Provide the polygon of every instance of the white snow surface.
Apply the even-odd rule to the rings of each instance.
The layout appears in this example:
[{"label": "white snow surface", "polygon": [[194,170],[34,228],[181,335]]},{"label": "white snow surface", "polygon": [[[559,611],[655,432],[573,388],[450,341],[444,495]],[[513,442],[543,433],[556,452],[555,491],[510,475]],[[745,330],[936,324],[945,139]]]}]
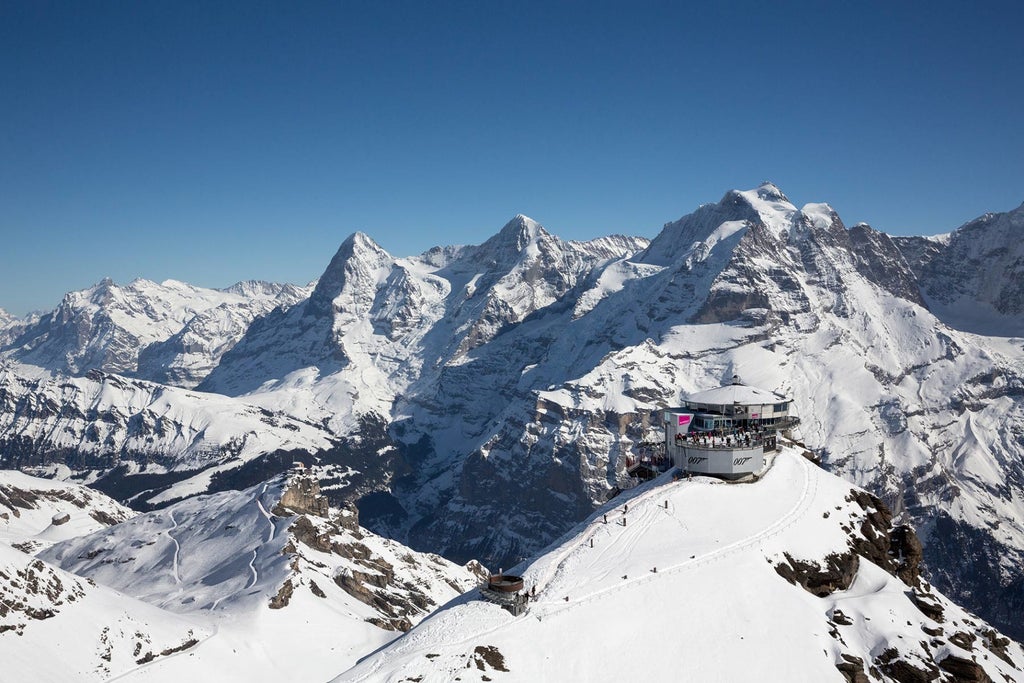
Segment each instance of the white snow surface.
[{"label": "white snow surface", "polygon": [[712,404],[727,405],[739,404],[739,405],[775,403],[785,398],[775,393],[762,389],[741,384],[730,384],[691,394],[685,397],[687,401]]},{"label": "white snow surface", "polygon": [[79,681],[104,681],[118,679],[140,667],[140,660],[154,658],[158,661],[179,656],[175,651],[182,649],[186,657],[194,644],[210,637],[216,630],[209,625],[191,617],[173,614],[71,574],[14,549],[4,542],[0,542],[0,657],[3,661],[2,676],[5,681],[31,681],[41,683],[69,683]]},{"label": "white snow surface", "polygon": [[[53,370],[84,374],[92,369],[134,375],[182,386],[191,386],[198,383],[243,334],[252,321],[279,306],[288,306],[308,296],[313,288],[253,281],[240,282],[226,289],[208,289],[169,279],[160,284],[140,278],[122,286],[106,279],[87,289],[68,293],[56,310],[36,320],[26,321],[19,327],[16,345],[6,350],[6,355]],[[0,333],[0,347],[15,340],[15,335]],[[6,326],[0,319],[0,330]]]},{"label": "white snow surface", "polygon": [[34,553],[57,542],[94,532],[133,517],[136,513],[105,495],[82,485],[44,479],[9,470],[0,470],[0,541],[12,545],[16,544]]},{"label": "white snow surface", "polygon": [[[537,591],[527,614],[518,618],[470,594],[456,600],[398,640],[333,679],[337,682],[376,681],[561,681],[576,680],[635,681],[843,681],[836,667],[844,653],[871,662],[889,647],[912,663],[954,655],[977,660],[994,680],[1024,680],[1024,673],[980,646],[969,653],[947,639],[958,630],[981,630],[985,624],[932,592],[945,611],[944,623],[931,621],[910,601],[908,586],[862,557],[853,585],[821,598],[785,581],[773,568],[787,554],[801,560],[822,561],[827,554],[846,552],[849,536],[843,525],[857,527],[866,512],[850,499],[851,485],[806,462],[795,450],[785,449],[761,482],[733,485],[702,477],[674,482],[664,477],[608,504],[534,560],[511,570]],[[474,651],[491,647],[501,655],[505,672]],[[1024,652],[1014,643],[1009,654],[1018,667],[1024,662]],[[923,626],[940,630],[942,635],[930,638],[921,631]],[[833,618],[838,609],[853,623],[846,625]]]},{"label": "white snow surface", "polygon": [[[57,544],[43,553],[40,558],[146,603],[150,612],[168,613],[168,624],[185,617],[209,634],[183,656],[160,658],[125,672],[120,680],[177,682],[184,677],[238,681],[323,680],[394,638],[399,633],[369,622],[387,620],[388,614],[343,590],[334,578],[359,572],[369,576],[368,593],[380,592],[398,605],[415,597],[423,606],[410,606],[406,617],[415,624],[430,607],[442,604],[475,584],[476,575],[437,556],[417,552],[361,529],[339,528],[327,518],[290,513],[282,516],[273,512],[288,481],[280,478],[248,489],[196,497],[156,512],[143,514],[109,529]],[[310,547],[294,529],[300,518],[329,546],[344,549],[339,553]],[[104,679],[86,674],[64,678],[32,679],[59,681]],[[285,605],[271,609],[271,601],[287,591]],[[347,511],[330,510],[331,518],[345,518]],[[56,652],[41,645],[39,652]]]}]

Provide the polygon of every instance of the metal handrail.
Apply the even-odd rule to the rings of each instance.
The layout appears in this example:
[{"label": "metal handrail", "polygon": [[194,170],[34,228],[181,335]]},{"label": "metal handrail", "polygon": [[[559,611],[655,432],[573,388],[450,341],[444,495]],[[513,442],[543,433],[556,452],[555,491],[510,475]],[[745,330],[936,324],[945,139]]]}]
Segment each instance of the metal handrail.
[{"label": "metal handrail", "polygon": [[733,443],[732,445],[720,444],[705,444],[690,442],[682,443],[678,445],[672,445],[676,448],[683,448],[695,450],[718,451],[731,451],[755,449],[759,447],[763,449],[765,443],[761,440],[749,444],[743,443]]}]

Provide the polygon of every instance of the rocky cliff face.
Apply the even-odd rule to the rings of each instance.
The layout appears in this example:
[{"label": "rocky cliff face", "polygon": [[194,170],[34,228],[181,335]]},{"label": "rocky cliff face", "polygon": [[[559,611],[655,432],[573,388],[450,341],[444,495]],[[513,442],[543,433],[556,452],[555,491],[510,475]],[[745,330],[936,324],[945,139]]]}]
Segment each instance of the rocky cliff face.
[{"label": "rocky cliff face", "polygon": [[966,224],[952,233],[934,238],[914,237],[899,237],[893,239],[905,254],[914,271],[929,307],[944,321],[957,328],[988,335],[1024,335],[1024,249],[1020,237],[1024,228],[1024,205],[1006,213],[990,213]]},{"label": "rocky cliff face", "polygon": [[[990,656],[1018,670],[1021,664],[1012,658],[1008,650],[1011,641],[972,616],[952,614],[957,609],[920,574],[922,547],[913,528],[907,525],[892,526],[892,514],[884,502],[862,490],[853,489],[845,499],[860,507],[861,513],[841,527],[848,537],[848,550],[829,553],[821,562],[797,559],[788,553],[775,567],[781,577],[821,599],[857,592],[851,590],[861,573],[862,561],[878,567],[897,579],[908,589],[905,594],[915,609],[911,612],[920,622],[920,631],[929,638],[918,642],[920,649],[907,651],[897,641],[873,650],[871,659],[844,651],[835,666],[848,682],[864,682],[884,676],[900,681],[926,681],[933,680],[992,681],[985,666]],[[849,647],[842,632],[849,634],[857,616],[848,614],[837,603],[829,613],[829,632],[845,649]]]},{"label": "rocky cliff face", "polygon": [[293,469],[294,473],[282,493],[279,503],[281,511],[274,513],[285,515],[290,511],[301,514],[308,514],[320,517],[326,517],[329,512],[329,503],[326,497],[322,495],[319,483],[316,479],[310,476],[304,476],[300,465],[299,469]]}]

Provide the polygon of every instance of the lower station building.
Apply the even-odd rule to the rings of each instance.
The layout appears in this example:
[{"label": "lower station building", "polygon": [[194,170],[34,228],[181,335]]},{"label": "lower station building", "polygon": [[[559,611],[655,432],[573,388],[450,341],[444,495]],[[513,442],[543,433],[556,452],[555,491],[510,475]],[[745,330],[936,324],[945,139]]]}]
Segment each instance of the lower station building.
[{"label": "lower station building", "polygon": [[693,394],[686,398],[683,408],[665,410],[665,452],[674,466],[685,472],[713,475],[735,480],[763,469],[765,452],[777,450],[777,432],[791,428],[799,421],[789,413],[792,400],[776,393],[741,384],[735,376],[732,384]]}]

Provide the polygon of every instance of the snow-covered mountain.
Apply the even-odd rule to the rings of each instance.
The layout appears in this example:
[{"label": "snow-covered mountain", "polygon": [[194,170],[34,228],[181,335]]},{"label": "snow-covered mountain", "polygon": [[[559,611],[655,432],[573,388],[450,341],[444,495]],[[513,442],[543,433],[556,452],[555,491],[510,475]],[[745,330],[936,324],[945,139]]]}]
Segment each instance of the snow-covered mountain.
[{"label": "snow-covered mountain", "polygon": [[[430,546],[441,544],[455,557],[473,547],[479,556],[504,558],[530,547],[529,540],[557,530],[551,519],[571,518],[590,501],[599,501],[621,471],[622,456],[656,435],[659,408],[679,404],[681,395],[720,384],[738,370],[746,382],[791,394],[803,419],[803,436],[833,470],[883,495],[897,511],[910,514],[925,534],[927,560],[938,586],[1016,635],[1022,631],[1017,615],[1024,606],[1024,585],[1021,580],[1022,512],[1021,377],[1020,343],[963,333],[945,326],[906,292],[914,276],[891,241],[863,226],[847,232],[828,207],[810,204],[799,211],[771,185],[753,191],[733,193],[667,227],[634,262],[659,267],[631,278],[582,316],[549,335],[543,351],[555,363],[523,364],[541,382],[557,378],[557,363],[604,354],[592,367],[569,368],[568,379],[538,390],[502,415],[502,424],[463,463],[443,508],[413,529]],[[506,357],[535,346],[525,325],[521,342],[500,347]],[[545,485],[557,489],[545,498],[523,493]],[[417,500],[416,486],[409,486],[406,499]],[[976,560],[967,566],[961,560],[967,552]],[[509,508],[519,512],[496,523]]]},{"label": "snow-covered mountain", "polygon": [[135,516],[134,512],[102,494],[85,486],[46,480],[7,470],[0,472],[0,652],[5,680],[62,681],[108,680],[150,662],[188,651],[213,632],[208,625],[189,617],[172,614],[44,562],[32,555],[60,542],[117,525]]},{"label": "snow-covered mountain", "polygon": [[[428,612],[475,585],[480,580],[480,566],[458,567],[436,555],[422,554],[360,528],[356,510],[331,508],[314,480],[298,472],[247,489],[196,497],[95,533],[59,543],[41,553],[39,559],[94,582],[146,603],[150,611],[162,611],[199,625],[205,634],[184,657],[155,659],[128,675],[127,680],[179,680],[183,677],[257,681],[320,680],[382,645],[423,618]],[[100,680],[80,675],[73,680]]]},{"label": "snow-covered mountain", "polygon": [[[624,459],[659,438],[660,410],[739,373],[745,382],[791,395],[801,416],[803,441],[835,472],[879,495],[921,530],[929,576],[938,587],[1017,637],[1024,637],[1018,615],[1024,608],[1024,443],[1024,352],[1018,339],[970,333],[936,303],[929,272],[952,278],[950,267],[933,265],[956,255],[939,247],[961,239],[1013,255],[1014,212],[938,240],[894,239],[863,224],[847,229],[828,204],[795,205],[773,184],[733,192],[664,227],[652,241],[612,237],[585,243],[565,242],[521,215],[480,246],[439,247],[417,257],[393,258],[363,233],[347,238],[307,299],[257,318],[194,391],[167,390],[173,437],[133,440],[132,419],[152,425],[144,410],[159,386],[112,376],[39,380],[26,365],[11,364],[0,388],[0,456],[21,466],[67,462],[75,469],[112,470],[122,457],[156,464],[187,479],[173,489],[144,495],[150,505],[204,490],[219,478],[202,471],[212,465],[242,487],[287,467],[298,452],[315,454],[336,469],[329,489],[334,501],[357,500],[365,524],[376,531],[460,561],[475,557],[499,567],[531,555],[602,504],[625,480]],[[1001,294],[1003,310],[987,319],[985,331],[1013,334],[1013,300]],[[991,282],[1014,280],[1015,259],[989,259]],[[966,278],[956,296],[984,298],[994,285]],[[139,466],[129,466],[122,491],[151,489]],[[64,413],[66,383],[87,398],[86,407]],[[102,447],[84,436],[88,430],[114,434],[114,448]],[[99,396],[110,409],[88,413]],[[243,454],[234,461],[232,447],[244,438]]]},{"label": "snow-covered mountain", "polygon": [[1024,204],[1008,213],[990,213],[966,224],[953,233],[932,237],[897,237],[896,241],[907,257],[917,276],[929,308],[939,317],[954,327],[979,333],[1000,336],[1024,336],[1024,242],[1020,239],[1024,231]]},{"label": "snow-covered mountain", "polygon": [[[417,465],[389,487],[390,504],[366,512],[369,525],[456,558],[481,557],[495,565],[506,565],[560,534],[568,520],[581,518],[621,482],[624,456],[658,435],[658,412],[687,393],[717,385],[738,370],[747,382],[791,394],[804,421],[803,436],[833,470],[877,492],[922,527],[929,563],[939,586],[1010,630],[1022,595],[1020,562],[1024,541],[1021,483],[1021,356],[1019,345],[951,329],[923,307],[912,268],[892,240],[864,225],[848,230],[828,205],[810,204],[798,209],[773,185],[729,194],[670,225],[639,255],[600,264],[558,301],[521,317],[515,326],[493,325],[488,315],[457,324],[473,297],[444,298],[450,312],[419,342],[434,362],[419,363],[414,381],[396,393],[391,407],[392,431]],[[362,349],[387,349],[384,339],[362,337]],[[359,377],[364,364],[353,354],[344,372]],[[966,568],[958,561],[968,544],[979,560]],[[386,397],[362,404],[371,412],[386,409]],[[344,408],[358,411],[360,392],[352,391]],[[458,272],[452,263],[472,265],[461,252],[444,272]],[[500,330],[477,344],[474,330]],[[438,329],[446,346],[431,343]]]},{"label": "snow-covered mountain", "polygon": [[[332,435],[321,427],[232,398],[196,392],[95,371],[84,377],[67,377],[20,364],[0,362],[0,467],[25,469],[69,477],[73,471],[104,490],[119,492],[123,498],[144,488],[152,502],[168,501],[207,490],[217,471],[234,469],[260,455],[289,452],[311,453],[333,446]],[[122,486],[122,480],[135,476],[142,484]]]},{"label": "snow-covered mountain", "polygon": [[590,242],[563,242],[525,216],[517,216],[481,246],[434,249],[418,257],[395,259],[365,234],[355,233],[342,244],[307,301],[259,320],[198,388],[233,395],[250,393],[269,406],[285,403],[298,408],[297,393],[311,400],[301,403],[308,420],[326,420],[335,431],[346,432],[356,426],[355,417],[366,412],[389,417],[399,396],[419,391],[414,385],[434,378],[438,367],[459,362],[466,354],[558,302],[601,265],[636,251],[647,242],[636,238],[610,237]]},{"label": "snow-covered mountain", "polygon": [[23,318],[15,316],[0,308],[0,349],[6,347],[10,342],[21,334],[24,328],[32,324],[37,321],[39,316],[36,314],[31,314]]},{"label": "snow-covered mountain", "polygon": [[806,462],[795,449],[786,448],[763,479],[751,484],[729,484],[703,477],[673,482],[663,477],[604,506],[535,559],[511,571],[523,577],[531,597],[526,615],[515,616],[471,593],[458,598],[404,636],[334,679],[338,682],[379,681],[519,681],[616,680],[927,681],[1024,680],[1024,651],[984,622],[954,605],[919,575],[920,547],[912,529],[891,525],[891,514],[881,501]]},{"label": "snow-covered mountain", "polygon": [[150,662],[157,662],[191,650],[214,632],[205,624],[186,615],[175,615],[60,569],[0,542],[0,649],[5,680],[36,681],[104,681],[123,675]]},{"label": "snow-covered mountain", "polygon": [[0,470],[0,540],[31,555],[54,543],[93,532],[130,519],[137,513],[105,495],[83,485],[37,478],[13,470]]},{"label": "snow-covered mountain", "polygon": [[24,362],[80,376],[92,370],[131,375],[177,386],[190,387],[198,383],[243,334],[253,320],[279,306],[286,307],[308,296],[309,288],[253,281],[242,282],[223,290],[200,288],[170,279],[160,284],[140,279],[120,287],[108,278],[89,289],[68,293],[57,309],[19,330],[19,334],[7,340],[8,354]]}]

